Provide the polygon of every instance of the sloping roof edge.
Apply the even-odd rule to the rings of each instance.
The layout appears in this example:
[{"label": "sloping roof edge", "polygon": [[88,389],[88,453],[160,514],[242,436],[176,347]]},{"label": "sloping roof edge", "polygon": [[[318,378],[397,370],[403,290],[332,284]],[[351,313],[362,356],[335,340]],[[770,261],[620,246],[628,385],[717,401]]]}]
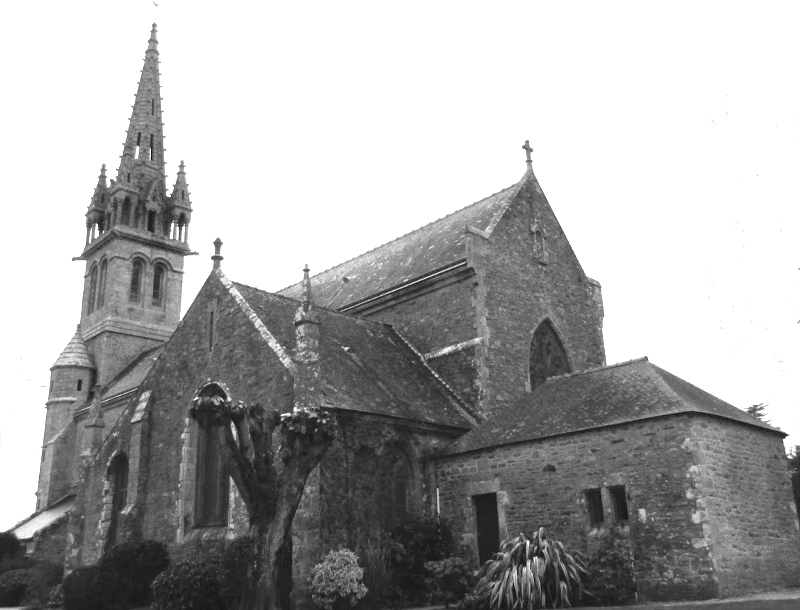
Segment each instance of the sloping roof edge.
[{"label": "sloping roof edge", "polygon": [[219,269],[215,269],[213,272],[225,288],[254,326],[259,334],[273,351],[287,370],[294,374],[295,370],[295,364],[290,356],[274,336],[267,328],[263,322],[227,276]]}]

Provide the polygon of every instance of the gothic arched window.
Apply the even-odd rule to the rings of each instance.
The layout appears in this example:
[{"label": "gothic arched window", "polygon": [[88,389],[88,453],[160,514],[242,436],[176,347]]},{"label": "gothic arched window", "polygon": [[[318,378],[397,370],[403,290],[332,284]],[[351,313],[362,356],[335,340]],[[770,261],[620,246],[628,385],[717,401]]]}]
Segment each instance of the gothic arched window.
[{"label": "gothic arched window", "polygon": [[[203,426],[198,425],[195,488],[195,526],[225,525],[228,520],[229,490],[229,476],[226,450],[224,446],[224,437],[222,427],[210,424]],[[226,393],[218,384],[210,383],[200,391],[200,396],[219,396],[225,400],[229,399]]]},{"label": "gothic arched window", "polygon": [[109,527],[106,542],[106,548],[109,548],[117,542],[119,532],[120,518],[121,513],[127,502],[128,472],[128,458],[123,454],[119,454],[112,460],[107,473],[111,495],[111,506]]},{"label": "gothic arched window", "polygon": [[409,509],[409,494],[411,489],[412,473],[408,460],[402,451],[398,448],[393,448],[384,454],[382,461],[379,483],[380,490],[378,499],[380,513],[382,517],[384,529],[390,530],[398,524],[403,516]]},{"label": "gothic arched window", "polygon": [[530,360],[529,369],[531,392],[542,384],[550,377],[571,372],[566,352],[553,326],[549,320],[544,320],[534,332],[530,348]]},{"label": "gothic arched window", "polygon": [[154,267],[152,295],[152,305],[161,306],[165,303],[166,271],[166,267],[161,263],[157,263]]},{"label": "gothic arched window", "polygon": [[89,287],[89,291],[87,303],[87,313],[91,313],[94,311],[97,294],[98,272],[97,266],[94,266],[90,273]]},{"label": "gothic arched window", "polygon": [[98,293],[96,305],[98,309],[104,306],[106,283],[108,260],[103,260],[100,267],[98,287]]},{"label": "gothic arched window", "polygon": [[143,261],[136,259],[132,262],[131,277],[129,293],[129,300],[133,302],[137,302],[140,300],[142,279],[144,267]]}]

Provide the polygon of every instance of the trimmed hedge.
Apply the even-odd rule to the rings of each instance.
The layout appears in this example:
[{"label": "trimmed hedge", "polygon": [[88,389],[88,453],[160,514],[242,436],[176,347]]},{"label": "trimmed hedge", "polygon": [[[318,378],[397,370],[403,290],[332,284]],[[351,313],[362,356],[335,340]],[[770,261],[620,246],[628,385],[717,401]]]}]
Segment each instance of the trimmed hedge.
[{"label": "trimmed hedge", "polygon": [[153,598],[152,609],[157,610],[218,610],[226,608],[225,591],[225,576],[221,557],[217,556],[199,560],[187,560],[178,562],[156,577],[152,584]]},{"label": "trimmed hedge", "polygon": [[119,544],[113,547],[103,555],[97,565],[78,568],[65,579],[63,588],[65,610],[124,610],[148,604],[151,600],[151,591],[150,586],[155,577],[169,566],[169,556],[166,546],[162,543],[154,541],[142,541]]},{"label": "trimmed hedge", "polygon": [[64,579],[63,586],[64,610],[103,610],[105,603],[111,592],[107,586],[103,570],[97,565],[76,568]]},{"label": "trimmed hedge", "polygon": [[22,602],[26,605],[46,605],[48,594],[57,584],[61,582],[63,575],[63,566],[47,562],[40,562],[27,570],[28,575],[25,592]]},{"label": "trimmed hedge", "polygon": [[150,586],[156,576],[162,572],[168,567],[170,562],[168,550],[163,543],[150,540],[145,541],[122,543],[111,548],[102,556],[98,564],[105,574],[105,578],[118,590],[118,597],[124,607],[133,607],[147,605],[151,600],[151,591]]},{"label": "trimmed hedge", "polygon": [[29,575],[29,570],[24,568],[22,569],[17,569],[6,572],[0,576],[0,606],[4,607],[21,605],[27,584]]}]

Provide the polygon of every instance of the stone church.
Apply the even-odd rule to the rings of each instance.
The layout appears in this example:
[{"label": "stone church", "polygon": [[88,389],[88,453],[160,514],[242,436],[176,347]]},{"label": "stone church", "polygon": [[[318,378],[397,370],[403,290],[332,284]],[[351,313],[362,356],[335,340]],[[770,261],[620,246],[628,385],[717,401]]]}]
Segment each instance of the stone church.
[{"label": "stone church", "polygon": [[[527,167],[518,183],[275,294],[235,282],[224,274],[219,240],[210,274],[181,321],[182,276],[193,210],[183,163],[170,190],[166,185],[156,29],[153,25],[119,168],[111,180],[103,167],[86,213],[85,278],[80,324],[51,369],[36,513],[15,528],[33,556],[64,559],[69,567],[92,563],[111,545],[122,540],[155,539],[168,543],[174,557],[246,532],[246,519],[219,436],[203,433],[188,413],[191,401],[202,387],[230,399],[266,404],[288,413],[298,402],[321,401],[335,412],[340,427],[336,440],[310,479],[293,527],[294,577],[298,591],[321,552],[342,544],[357,549],[408,512],[440,517],[450,524],[466,557],[483,562],[505,537],[542,526],[576,550],[590,550],[603,534],[615,528],[632,548],[641,599],[705,598],[800,585],[800,531],[784,457],[783,433],[643,359],[608,366],[604,352],[601,284],[586,276],[534,174],[526,142]],[[306,397],[294,382],[297,369],[295,314],[302,298],[313,297],[318,320],[322,396]]]}]

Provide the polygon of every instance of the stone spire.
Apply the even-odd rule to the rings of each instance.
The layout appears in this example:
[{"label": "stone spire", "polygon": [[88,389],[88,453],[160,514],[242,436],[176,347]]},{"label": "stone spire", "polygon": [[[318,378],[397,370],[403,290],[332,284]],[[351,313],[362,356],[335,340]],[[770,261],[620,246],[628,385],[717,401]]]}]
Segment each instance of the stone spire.
[{"label": "stone spire", "polygon": [[319,316],[314,304],[308,265],[304,269],[301,299],[294,319],[296,338],[296,348],[295,355],[296,369],[294,377],[294,409],[315,409],[320,406],[321,394],[321,379],[319,346],[320,332]]},{"label": "stone spire", "polygon": [[[156,23],[152,28],[129,125],[117,177],[117,183],[146,191],[152,181],[160,179],[163,184],[164,170],[164,143],[159,76],[159,54],[157,48]],[[164,195],[165,188],[161,186],[161,195]]]}]

